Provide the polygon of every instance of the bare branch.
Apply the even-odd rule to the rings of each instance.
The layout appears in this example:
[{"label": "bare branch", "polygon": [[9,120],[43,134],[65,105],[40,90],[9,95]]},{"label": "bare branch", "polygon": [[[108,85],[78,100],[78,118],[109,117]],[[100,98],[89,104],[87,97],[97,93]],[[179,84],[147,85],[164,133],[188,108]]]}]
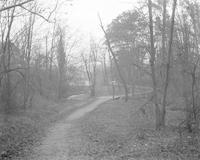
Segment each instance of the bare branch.
[{"label": "bare branch", "polygon": [[0,12],[13,8],[18,7],[23,7],[21,6],[32,1],[35,1],[33,0],[27,0],[27,1],[17,4],[12,5],[4,8],[0,9]]},{"label": "bare branch", "polygon": [[55,12],[58,6],[58,0],[56,2],[56,4],[54,8],[50,13],[48,17],[49,20],[50,18],[53,13],[54,12]]},{"label": "bare branch", "polygon": [[29,12],[38,16],[42,18],[46,21],[49,22],[49,20],[50,19],[46,18],[40,14],[31,10],[28,9],[23,6],[20,6],[20,7]]},{"label": "bare branch", "polygon": [[19,70],[25,70],[27,68],[23,68],[19,67],[18,68],[14,68],[2,71],[1,73],[0,71],[0,75],[5,74],[11,72],[15,72],[19,73],[24,79],[24,74]]},{"label": "bare branch", "polygon": [[151,76],[152,74],[140,65],[133,62],[132,65],[135,66],[139,69],[146,73],[146,74]]}]

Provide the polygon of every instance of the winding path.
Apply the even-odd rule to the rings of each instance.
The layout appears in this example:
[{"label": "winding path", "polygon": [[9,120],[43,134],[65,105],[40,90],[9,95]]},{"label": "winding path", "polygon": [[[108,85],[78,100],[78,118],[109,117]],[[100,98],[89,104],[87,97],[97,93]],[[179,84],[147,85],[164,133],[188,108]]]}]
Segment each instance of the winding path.
[{"label": "winding path", "polygon": [[67,160],[68,158],[68,150],[67,152],[68,145],[67,141],[69,141],[69,137],[68,135],[69,131],[73,124],[71,123],[74,121],[79,119],[95,109],[101,104],[105,102],[111,98],[112,97],[100,97],[94,102],[82,108],[77,110],[67,117],[58,123],[57,123],[49,129],[49,131],[47,135],[43,140],[40,146],[34,149],[34,151],[32,155],[29,155],[31,156],[26,159],[31,160]]}]

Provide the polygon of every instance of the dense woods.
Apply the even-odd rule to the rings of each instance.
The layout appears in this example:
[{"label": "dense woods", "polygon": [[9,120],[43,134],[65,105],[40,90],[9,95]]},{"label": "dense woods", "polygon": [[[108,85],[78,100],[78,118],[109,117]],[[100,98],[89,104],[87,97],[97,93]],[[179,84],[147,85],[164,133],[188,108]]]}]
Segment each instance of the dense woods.
[{"label": "dense woods", "polygon": [[[138,86],[147,87],[152,91],[148,93],[146,104],[142,106],[143,112],[148,109],[148,103],[154,108],[155,129],[159,131],[166,129],[169,125],[167,122],[167,109],[182,111],[185,115],[183,119],[176,127],[182,132],[194,133],[194,139],[199,136],[200,114],[200,17],[200,2],[197,0],[146,0],[139,4],[131,10],[125,11],[117,16],[111,23],[106,26],[101,15],[97,16],[99,20],[99,28],[105,37],[99,39],[91,35],[89,42],[84,43],[79,40],[80,36],[76,35],[68,26],[60,22],[56,11],[60,4],[58,0],[51,8],[42,8],[38,2],[33,0],[9,0],[0,2],[0,110],[3,123],[9,122],[10,115],[25,114],[39,105],[39,98],[48,101],[59,102],[75,94],[86,94],[92,97],[100,95],[109,95],[114,97],[115,94],[125,99],[126,103],[130,99],[135,97],[135,92]],[[43,31],[39,30],[41,26],[49,26]],[[72,2],[66,1],[64,5],[68,6]]]},{"label": "dense woods", "polygon": [[[199,60],[198,56],[199,44],[198,40],[199,34],[198,27],[199,29],[199,3],[196,1],[182,1],[177,4],[177,0],[171,1],[153,1],[149,0],[145,5],[137,9],[124,12],[115,19],[108,26],[107,31],[104,30],[105,35],[108,42],[108,48],[115,54],[112,59],[117,59],[118,67],[124,75],[126,85],[133,88],[143,79],[148,80],[146,85],[150,85],[153,89],[151,101],[155,106],[156,117],[156,128],[159,129],[165,126],[166,107],[183,102],[186,110],[186,118],[184,124],[187,124],[188,131],[192,131],[198,123],[198,107],[198,98],[199,94],[198,90],[198,70]],[[119,81],[125,81],[119,77]]]},{"label": "dense woods", "polygon": [[[1,84],[1,100],[3,108],[6,112],[16,108],[22,108],[26,109],[31,107],[33,98],[35,94],[55,99],[60,99],[67,96],[67,89],[70,82],[64,84],[64,82],[73,80],[66,77],[66,72],[71,72],[72,68],[76,70],[79,69],[69,62],[69,56],[71,51],[76,44],[76,40],[72,38],[72,34],[64,35],[67,29],[59,25],[56,21],[55,9],[55,5],[48,14],[45,9],[38,6],[37,2],[31,1],[5,1],[0,4],[5,9],[1,11]],[[45,23],[52,26],[49,31],[42,35],[42,42],[37,35],[37,30],[40,23]]]}]

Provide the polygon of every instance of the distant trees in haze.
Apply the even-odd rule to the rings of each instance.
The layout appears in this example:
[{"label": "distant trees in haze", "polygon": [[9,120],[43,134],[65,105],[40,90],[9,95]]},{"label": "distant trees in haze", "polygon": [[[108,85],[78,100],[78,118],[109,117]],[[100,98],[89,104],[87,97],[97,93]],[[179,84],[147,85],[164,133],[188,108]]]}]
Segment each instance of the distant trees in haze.
[{"label": "distant trees in haze", "polygon": [[61,99],[63,94],[63,85],[65,81],[65,77],[66,75],[65,71],[66,59],[65,42],[65,35],[64,30],[59,27],[57,31],[58,36],[57,49],[57,58],[58,66],[59,74],[58,91],[58,98]]},{"label": "distant trees in haze", "polygon": [[134,91],[134,84],[139,84],[143,75],[143,77],[148,79],[148,82],[151,78],[151,85],[153,89],[152,97],[152,101],[155,106],[156,118],[156,128],[159,129],[164,127],[166,123],[165,121],[166,109],[168,105],[175,103],[180,97],[184,99],[186,111],[186,124],[189,131],[193,122],[199,123],[198,117],[199,103],[198,99],[199,95],[198,81],[199,73],[199,23],[200,18],[199,13],[199,2],[191,0],[188,0],[180,2],[176,0],[169,1],[165,0],[161,1],[153,0],[148,0],[147,3],[138,9],[123,12],[108,25],[107,29],[103,28],[108,48],[113,51],[112,59],[115,57],[117,64],[122,73],[129,90],[131,85]]},{"label": "distant trees in haze", "polygon": [[[90,84],[90,92],[91,96],[95,96],[97,91],[98,70],[100,63],[103,77],[104,85],[108,85],[115,81],[124,88],[125,98],[127,102],[131,89],[134,97],[135,85],[143,85],[150,86],[153,90],[152,94],[149,101],[154,104],[156,115],[156,129],[162,129],[166,124],[165,120],[167,108],[179,99],[183,100],[186,113],[185,123],[189,131],[193,130],[193,125],[199,126],[199,99],[200,59],[199,55],[200,21],[200,2],[193,0],[178,1],[176,0],[149,0],[142,6],[136,9],[125,11],[119,15],[106,27],[100,19],[100,26],[105,36],[104,43],[100,44],[93,40],[90,41],[89,50],[84,52],[79,58],[73,58],[72,53],[79,43],[74,33],[70,33],[67,27],[63,27],[57,22],[55,13],[56,7],[55,5],[47,17],[42,11],[35,1],[26,1],[10,0],[0,2],[1,6],[0,13],[0,35],[1,39],[0,44],[0,86],[1,102],[4,106],[5,111],[18,106],[25,109],[30,107],[34,98],[38,94],[47,98],[61,99],[71,94],[70,88],[75,81],[80,81],[84,70],[86,74],[83,81],[87,78]],[[50,30],[37,40],[35,30],[38,18],[42,19],[46,23],[52,24]],[[19,22],[21,23],[16,28],[15,25]],[[74,59],[80,62],[75,64]],[[111,66],[108,63],[108,58],[110,61]],[[52,16],[55,16],[53,21]]]},{"label": "distant trees in haze", "polygon": [[113,60],[115,64],[117,71],[121,81],[124,88],[125,96],[125,101],[128,101],[128,89],[126,80],[125,80],[121,70],[118,62],[117,59],[116,55],[112,48],[110,40],[108,37],[108,35],[104,27],[100,16],[99,15],[100,26],[105,36],[106,42],[106,44],[108,48],[108,50],[111,54],[113,58]]},{"label": "distant trees in haze", "polygon": [[[31,107],[33,99],[38,93],[42,96],[56,98],[56,97],[61,98],[66,96],[70,93],[66,93],[67,87],[66,83],[70,83],[69,78],[66,82],[66,73],[73,70],[67,70],[67,67],[71,67],[72,63],[67,58],[71,51],[76,45],[75,40],[65,38],[73,35],[68,35],[65,37],[66,30],[59,29],[59,25],[55,18],[53,24],[50,19],[53,14],[56,18],[55,12],[57,5],[57,3],[50,12],[48,17],[42,15],[43,13],[35,1],[31,0],[24,1],[12,0],[0,2],[1,7],[0,12],[0,35],[1,39],[0,44],[0,86],[0,102],[4,107],[0,108],[8,112],[13,109],[22,108],[26,109]],[[42,38],[42,41],[37,39],[40,35],[36,36],[35,32],[36,30],[36,25],[39,17],[41,19],[50,24],[54,27]]]},{"label": "distant trees in haze", "polygon": [[89,51],[88,52],[90,53],[82,53],[81,55],[83,64],[84,64],[85,69],[89,84],[90,92],[90,96],[93,97],[96,95],[96,84],[97,78],[96,80],[97,76],[97,64],[99,61],[99,60],[98,56],[100,51],[100,47],[98,43],[96,42],[95,41],[95,40],[91,38],[90,43]]}]

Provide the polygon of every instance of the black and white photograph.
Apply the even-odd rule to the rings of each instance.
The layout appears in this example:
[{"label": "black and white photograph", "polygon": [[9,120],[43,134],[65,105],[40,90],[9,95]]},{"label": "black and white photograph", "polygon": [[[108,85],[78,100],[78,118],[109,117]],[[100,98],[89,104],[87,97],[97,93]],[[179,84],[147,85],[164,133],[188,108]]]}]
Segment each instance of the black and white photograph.
[{"label": "black and white photograph", "polygon": [[0,0],[0,160],[200,160],[200,0]]}]

